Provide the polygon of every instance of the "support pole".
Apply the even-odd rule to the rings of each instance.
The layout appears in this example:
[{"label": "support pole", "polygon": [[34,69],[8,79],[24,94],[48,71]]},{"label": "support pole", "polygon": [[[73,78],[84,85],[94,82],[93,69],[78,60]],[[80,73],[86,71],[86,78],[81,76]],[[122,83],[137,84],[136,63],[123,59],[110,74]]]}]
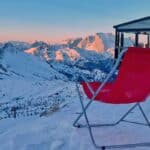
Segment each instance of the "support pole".
[{"label": "support pole", "polygon": [[119,53],[119,33],[116,29],[115,34],[115,57],[117,60]]},{"label": "support pole", "polygon": [[121,36],[120,47],[121,47],[120,49],[122,52],[124,45],[124,33],[122,31]]},{"label": "support pole", "polygon": [[139,33],[135,33],[135,47],[138,47],[139,43]]},{"label": "support pole", "polygon": [[150,48],[150,34],[147,34],[147,48]]}]

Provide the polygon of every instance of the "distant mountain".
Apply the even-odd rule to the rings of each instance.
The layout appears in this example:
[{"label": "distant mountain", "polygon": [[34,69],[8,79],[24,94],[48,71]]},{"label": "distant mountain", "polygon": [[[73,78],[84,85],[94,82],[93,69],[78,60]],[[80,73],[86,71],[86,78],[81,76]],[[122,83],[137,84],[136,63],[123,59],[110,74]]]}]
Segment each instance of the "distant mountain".
[{"label": "distant mountain", "polygon": [[[105,33],[99,32],[101,33],[96,33],[95,35],[91,35],[84,38],[80,38],[70,39],[63,41],[64,46],[65,45],[68,45],[68,47],[73,48],[79,48],[91,51],[94,51],[98,53],[102,53],[103,52],[112,49],[110,50],[114,49],[115,43],[115,38],[114,34],[110,33]],[[133,43],[131,39],[129,38],[125,38],[125,45],[126,47],[129,46],[133,45]]]},{"label": "distant mountain", "polygon": [[[50,45],[46,43],[42,42],[36,42],[31,45],[30,48],[25,50],[26,53],[42,57],[43,58],[47,61],[53,60],[60,61],[73,61],[77,59],[81,58],[82,49],[84,52],[84,50],[88,52],[87,53],[91,54],[90,51],[92,51],[98,54],[98,55],[103,53],[104,52],[108,51],[112,53],[113,56],[114,44],[114,35],[110,33],[97,33],[97,34],[89,36],[85,38],[82,38],[68,39],[57,44],[52,44]],[[83,54],[82,57],[84,57]],[[80,52],[79,50],[80,48]]]},{"label": "distant mountain", "polygon": [[65,75],[52,68],[46,61],[38,57],[24,53],[23,51],[16,48],[13,44],[8,42],[4,44],[4,45],[0,50],[0,119],[9,118],[14,116],[12,112],[14,108],[17,109],[17,117],[29,116],[34,115],[39,115],[45,111],[50,109],[63,102],[63,99],[57,94],[62,90],[68,79]]},{"label": "distant mountain", "polygon": [[7,77],[6,74],[1,74],[5,72],[9,76],[13,76],[25,78],[31,78],[33,79],[39,77],[43,78],[47,78],[49,80],[56,78],[64,78],[64,76],[53,69],[43,60],[40,59],[40,58],[33,56],[27,54],[22,51],[20,51],[11,43],[6,43],[0,50],[1,51],[3,52],[2,55],[0,63],[1,67],[0,66],[1,77]]},{"label": "distant mountain", "polygon": [[59,43],[51,44],[41,41],[37,41],[30,43],[15,41],[0,43],[0,93],[1,105],[0,109],[1,113],[0,118],[6,118],[13,117],[12,109],[15,108],[17,109],[17,117],[23,116],[38,115],[46,111],[54,108],[58,105],[65,101],[68,96],[72,95],[71,90],[64,99],[62,94],[66,93],[65,85],[67,85],[70,83],[74,85],[74,81],[82,81],[84,77],[87,81],[102,81],[106,76],[112,67],[113,63],[114,41],[114,36],[111,34],[100,33],[84,38],[69,39]]},{"label": "distant mountain", "polygon": [[5,44],[11,44],[15,47],[20,50],[24,50],[30,48],[30,46],[31,44],[27,42],[17,41],[9,41],[4,43],[3,42],[3,46]]},{"label": "distant mountain", "polygon": [[[73,49],[66,47],[62,48],[62,46],[56,45],[46,45],[43,43],[34,44],[35,47],[30,46],[30,49],[28,49],[33,55],[25,53],[22,49],[18,49],[14,44],[7,42],[3,46],[0,50],[0,104],[1,102],[0,111],[0,119],[14,117],[13,108],[17,109],[17,117],[29,116],[42,114],[48,110],[53,110],[56,106],[63,107],[69,102],[65,100],[70,96],[72,91],[66,93],[66,85],[70,84],[74,85],[74,82],[69,82],[72,81],[83,80],[83,77],[90,81],[95,80],[103,80],[107,73],[103,71],[111,68],[112,60],[109,54],[105,55],[99,54],[95,52],[77,48]],[[45,59],[44,54],[43,56],[45,50],[51,59],[49,61]],[[63,60],[61,60],[61,53],[63,56]],[[61,95],[66,95],[65,98]],[[36,51],[36,57],[34,55]]]},{"label": "distant mountain", "polygon": [[[1,54],[4,50],[10,53],[15,53],[15,54],[19,53],[19,55],[16,55],[16,59],[15,61],[11,63],[14,64],[17,59],[17,61],[16,66],[20,59],[20,65],[24,66],[25,69],[27,67],[23,65],[27,63],[25,61],[22,65],[23,60],[22,55],[26,56],[23,58],[30,57],[32,57],[27,55],[29,54],[32,55],[39,57],[42,61],[46,61],[48,64],[50,68],[51,68],[60,74],[64,75],[67,79],[71,80],[75,80],[76,77],[86,76],[89,80],[93,79],[95,70],[99,70],[103,72],[104,73],[108,73],[112,65],[113,58],[114,52],[114,46],[115,38],[113,34],[111,33],[96,33],[95,35],[91,35],[84,38],[67,39],[59,43],[51,44],[41,41],[36,41],[32,43],[21,42],[17,42],[11,41],[6,43],[2,43],[1,50]],[[125,44],[129,46],[129,45],[133,45],[132,41],[129,39],[125,39]],[[22,53],[20,57],[20,51],[23,51],[28,54],[23,54]]]},{"label": "distant mountain", "polygon": [[[97,33],[94,35],[90,35],[84,38],[80,37],[81,38],[68,39],[58,43],[52,44],[47,43],[42,41],[36,41],[32,43],[23,42],[19,41],[10,41],[6,43],[0,43],[0,48],[3,48],[3,46],[7,47],[7,45],[9,45],[13,46],[17,49],[36,56],[40,57],[45,60],[49,62],[52,61],[64,62],[71,63],[74,61],[81,59],[86,59],[85,56],[90,55],[91,55],[91,52],[100,55],[106,52],[110,53],[110,55],[114,56],[114,48],[115,36],[111,33],[105,33],[99,32],[101,33]],[[125,40],[125,46],[129,46],[134,44],[133,43],[131,39],[127,38]]]},{"label": "distant mountain", "polygon": [[94,35],[92,35],[82,39],[78,44],[77,47],[88,50],[96,51],[96,52],[100,53],[105,51],[109,48],[113,48],[114,46],[114,37],[110,32],[109,34],[105,33],[98,33]]}]

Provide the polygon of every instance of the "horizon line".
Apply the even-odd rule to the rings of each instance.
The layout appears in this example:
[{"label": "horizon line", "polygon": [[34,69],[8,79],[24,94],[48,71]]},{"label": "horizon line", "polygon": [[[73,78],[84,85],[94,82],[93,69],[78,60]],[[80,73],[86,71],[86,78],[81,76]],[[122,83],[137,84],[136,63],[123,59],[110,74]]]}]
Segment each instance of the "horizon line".
[{"label": "horizon line", "polygon": [[93,36],[99,33],[111,34],[109,33],[114,34],[114,32],[105,32],[99,31],[101,32],[96,32],[92,34],[93,33],[89,34],[85,35],[86,34],[77,36],[72,36],[64,38],[60,38],[59,40],[59,38],[51,39],[50,38],[44,39],[40,39],[36,38],[38,39],[34,38],[36,39],[27,40],[26,38],[24,39],[19,39],[21,38],[15,39],[16,38],[12,39],[1,39],[0,37],[0,42],[6,43],[7,42],[18,42],[16,41],[21,42],[30,42],[28,43],[33,42],[37,42],[35,41],[41,42],[39,41],[53,43],[62,42],[66,40],[68,40],[80,38],[85,38],[89,36]]}]

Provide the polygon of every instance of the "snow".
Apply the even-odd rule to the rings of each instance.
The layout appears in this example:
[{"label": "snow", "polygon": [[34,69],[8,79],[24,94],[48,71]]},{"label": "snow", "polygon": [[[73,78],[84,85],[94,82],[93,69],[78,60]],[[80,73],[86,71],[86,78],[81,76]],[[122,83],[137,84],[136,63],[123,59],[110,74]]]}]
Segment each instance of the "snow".
[{"label": "snow", "polygon": [[59,49],[58,51],[56,51],[55,55],[56,53],[56,60],[59,61],[64,61],[68,60],[68,63],[70,61],[74,61],[80,58],[80,54],[74,49],[67,48],[63,49]]},{"label": "snow", "polygon": [[35,47],[31,48],[27,50],[25,50],[26,53],[31,54],[33,55],[37,53],[37,49],[38,48]]},{"label": "snow", "polygon": [[[72,126],[73,121],[77,117],[77,113],[81,111],[79,102],[74,82],[66,84],[67,88],[68,89],[64,92],[67,93],[63,95],[65,98],[68,91],[72,91],[72,93],[68,99],[68,105],[62,109],[58,109],[56,112],[45,117],[31,117],[25,118],[27,117],[16,119],[9,119],[1,120],[0,127],[0,140],[1,150],[60,150],[64,150],[68,149],[75,150],[77,149],[82,150],[93,150],[95,149],[92,144],[89,135],[87,128],[83,129],[77,129]],[[98,144],[119,144],[143,142],[149,142],[150,136],[148,127],[126,123],[121,123],[115,127],[108,127],[96,128],[93,130]],[[132,105],[111,105],[100,103],[95,102],[88,112],[89,118],[94,122],[101,122],[105,123],[108,122],[112,122],[120,118],[118,117],[123,114]],[[131,113],[128,119],[134,119],[134,121],[144,121],[137,109],[133,113]],[[148,101],[142,104],[144,108],[148,115],[150,115],[149,106],[150,103]],[[133,148],[133,150],[148,150],[149,148],[144,147],[142,148]],[[81,119],[81,122],[84,123],[84,119]],[[85,102],[89,102],[86,99]],[[59,87],[59,85],[56,86]]]},{"label": "snow", "polygon": [[[84,76],[90,80],[90,78],[101,81],[106,77],[107,71],[104,72],[102,69],[109,71],[112,65],[113,43],[113,35],[100,33],[95,35],[97,39],[91,38],[89,37],[84,46],[92,50],[83,49],[76,46],[82,41],[84,45],[83,39],[79,38],[77,39],[66,41],[66,45],[64,44],[49,45],[43,42],[36,42],[31,44],[19,42],[12,42],[0,45],[1,52],[0,63],[0,145],[0,150],[77,150],[94,150],[87,128],[77,129],[72,126],[73,122],[81,110],[79,101],[75,85],[76,76]],[[149,142],[150,136],[148,127],[130,124],[121,122],[117,127],[99,128],[93,129],[96,140],[98,144],[118,144],[144,142]],[[89,109],[88,114],[91,121],[103,123],[116,121],[132,105],[111,105],[95,102]],[[134,110],[127,119],[132,119],[136,121],[144,121],[138,110]],[[99,53],[93,43],[99,43],[99,38],[101,39],[105,50],[103,53]],[[149,100],[142,104],[146,113],[150,116],[150,97]],[[135,148],[135,150],[147,150],[150,148]],[[84,94],[85,104],[89,101]],[[58,61],[61,57],[59,55],[63,57],[63,63]],[[26,49],[28,53],[29,51],[32,55],[22,52]],[[85,123],[84,117],[82,118],[80,123]],[[14,107],[16,110],[16,117],[14,120],[15,114]],[[72,65],[78,62],[76,66]]]},{"label": "snow", "polygon": [[101,52],[103,52],[105,49],[104,41],[97,35],[93,35],[95,36],[89,36],[82,40],[78,45],[78,47],[84,49],[92,51]]},{"label": "snow", "polygon": [[30,48],[31,43],[27,42],[17,41],[9,41],[7,42],[2,43],[4,44],[11,43],[13,46],[22,51],[26,49]]},{"label": "snow", "polygon": [[105,49],[106,50],[114,48],[115,38],[113,34],[111,33],[97,33],[96,35],[100,38],[101,38],[105,46],[104,50]]},{"label": "snow", "polygon": [[[27,54],[21,51],[19,51],[14,47],[9,46],[5,48],[4,51],[3,57],[1,61],[1,64],[3,64],[11,76],[12,74],[14,75],[22,77],[24,79],[23,77],[30,78],[30,79],[37,78],[41,78],[45,79],[50,80],[54,77],[54,75],[58,74],[56,71],[51,68],[50,67],[47,63],[40,58],[30,55]],[[59,78],[61,76],[59,73]]]},{"label": "snow", "polygon": [[56,54],[56,60],[59,61],[63,61],[64,60],[63,55],[61,52],[62,51],[58,51],[54,54]]}]

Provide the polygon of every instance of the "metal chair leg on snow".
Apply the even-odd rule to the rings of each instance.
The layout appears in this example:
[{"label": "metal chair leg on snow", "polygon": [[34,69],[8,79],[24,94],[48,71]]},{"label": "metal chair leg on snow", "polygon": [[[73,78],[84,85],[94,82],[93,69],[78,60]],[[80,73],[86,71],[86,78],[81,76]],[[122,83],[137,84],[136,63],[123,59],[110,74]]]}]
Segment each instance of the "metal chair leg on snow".
[{"label": "metal chair leg on snow", "polygon": [[146,122],[149,127],[150,127],[150,122],[147,117],[143,109],[140,104],[139,102],[138,105],[138,106]]},{"label": "metal chair leg on snow", "polygon": [[[86,110],[91,104],[93,101],[92,100],[94,100],[96,96],[97,92],[98,94],[104,86],[113,74],[115,72],[119,65],[122,57],[127,50],[128,49],[126,49],[122,51],[119,56],[117,60],[116,61],[116,62],[113,67],[109,74],[108,74],[106,78],[102,84],[103,85],[99,87],[97,91],[96,91],[91,101],[86,105],[84,109]],[[74,127],[78,127],[76,124],[81,117],[84,113],[82,112],[77,118],[74,122],[73,125]],[[80,91],[79,93],[78,89],[78,86],[76,82],[77,91],[81,99]],[[94,92],[92,91],[91,91],[92,93]],[[89,89],[91,90],[90,87]]]},{"label": "metal chair leg on snow", "polygon": [[[138,106],[138,104],[136,104],[130,108],[117,122],[108,124],[90,124],[91,127],[97,127],[110,126],[114,126],[118,124],[122,121],[124,121],[124,119],[134,108]],[[87,127],[87,125],[80,124],[78,123],[80,119],[84,114],[83,110],[76,119],[73,124],[73,126],[78,128]],[[80,101],[81,100],[83,99],[79,90],[79,88],[77,84],[76,83],[77,90],[79,97]],[[84,109],[87,110],[92,103],[94,101],[90,101],[85,107],[84,105]]]},{"label": "metal chair leg on snow", "polygon": [[[86,112],[87,108],[91,105],[92,102],[87,104],[88,105],[84,106],[82,97],[78,87],[77,85],[77,90],[78,92],[81,105],[81,107],[83,111],[77,118],[74,123],[74,126],[77,127],[79,127],[76,124],[83,115],[85,119],[87,125],[83,127],[87,127],[91,138],[93,144],[95,148],[103,150],[108,149],[128,148],[143,147],[150,147],[150,143],[149,142],[141,143],[129,144],[115,145],[101,146],[97,144],[94,138],[92,130],[92,127],[103,126],[105,125],[94,125],[92,126],[89,122],[89,120]],[[120,123],[121,121],[125,121],[124,119],[134,108],[138,106],[143,115],[143,116],[148,124],[149,127],[150,123],[143,110],[139,103],[138,103],[136,104],[130,108],[128,112],[123,115],[123,116],[116,124]],[[112,126],[110,125],[104,124],[107,126]]]},{"label": "metal chair leg on snow", "polygon": [[[108,124],[90,124],[91,127],[100,127],[109,126],[113,126],[117,125],[121,122],[124,121],[125,122],[129,122],[125,120],[124,120],[130,112],[134,109],[135,109],[135,106],[136,108],[138,104],[133,105],[117,122]],[[87,127],[87,125],[85,125],[78,123],[80,119],[84,114],[84,112],[81,112],[74,122],[73,125],[75,127],[80,128]],[[88,107],[83,108],[86,110],[87,110]],[[86,106],[88,105],[89,106],[88,104],[90,103],[88,103]],[[141,123],[136,123],[139,124]],[[141,124],[144,125],[146,124]]]}]

